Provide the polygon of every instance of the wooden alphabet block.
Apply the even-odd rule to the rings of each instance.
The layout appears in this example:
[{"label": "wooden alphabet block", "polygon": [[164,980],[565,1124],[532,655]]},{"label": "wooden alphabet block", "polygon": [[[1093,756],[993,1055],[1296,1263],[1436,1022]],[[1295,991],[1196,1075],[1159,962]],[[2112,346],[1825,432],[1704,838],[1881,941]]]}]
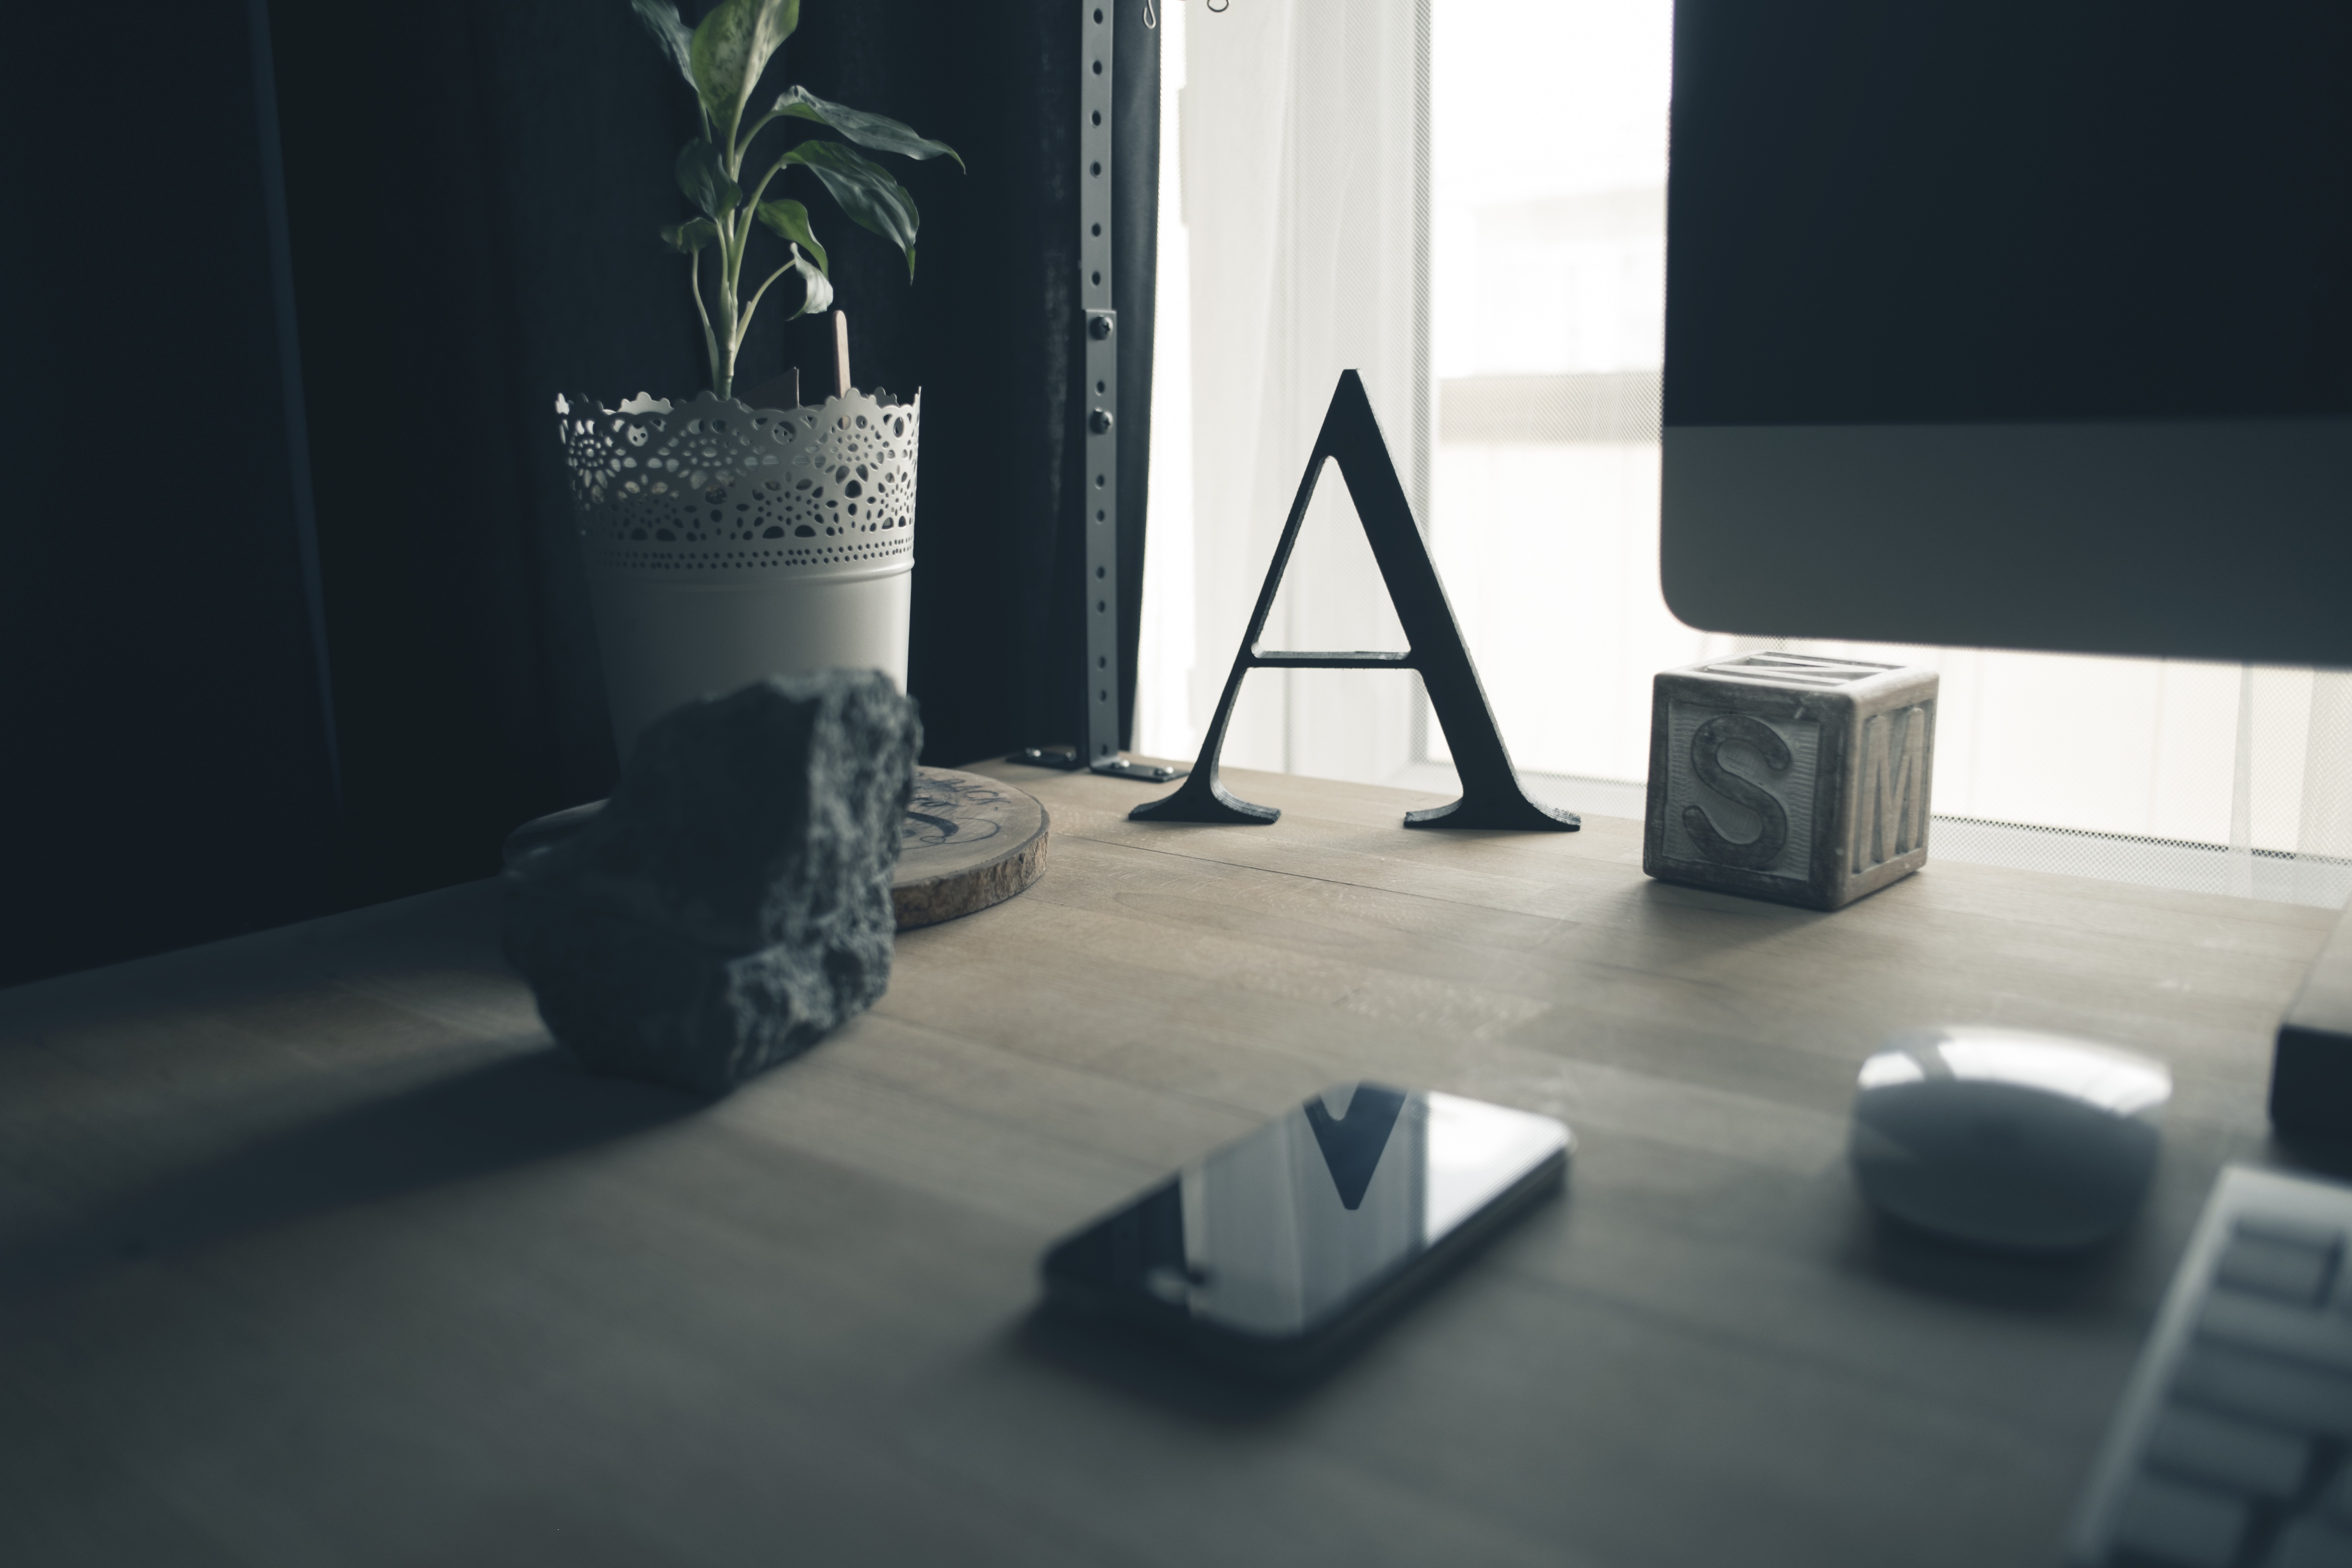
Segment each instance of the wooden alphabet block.
[{"label": "wooden alphabet block", "polygon": [[1661,673],[1655,679],[1643,868],[1652,877],[1822,910],[1834,910],[1910,874],[1926,861],[1938,677],[1933,670],[1763,651]]}]

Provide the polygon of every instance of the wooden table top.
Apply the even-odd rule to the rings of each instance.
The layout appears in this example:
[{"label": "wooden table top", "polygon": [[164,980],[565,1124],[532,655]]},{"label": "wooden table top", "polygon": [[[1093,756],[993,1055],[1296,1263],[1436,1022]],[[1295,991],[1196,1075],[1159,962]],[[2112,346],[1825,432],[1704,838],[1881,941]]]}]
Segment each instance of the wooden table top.
[{"label": "wooden table top", "polygon": [[[1053,813],[1045,877],[1000,908],[901,937],[890,994],[826,1043],[718,1103],[572,1070],[497,954],[499,890],[489,882],[0,994],[0,1563],[29,1564],[1969,1564],[2045,1563],[2204,1191],[2225,1158],[2263,1161],[2270,1033],[2335,917],[2330,911],[1944,863],[1837,914],[1815,914],[1649,882],[1636,823],[1599,818],[1563,837],[1403,832],[1410,793],[1238,773],[1238,792],[1285,809],[1272,827],[1130,824],[1137,784],[998,765]],[[1057,1236],[1328,1082],[1363,1076],[1555,1113],[1580,1141],[1565,1199],[1541,1208],[1320,1385],[1276,1397],[1032,1322],[1037,1256]],[[2073,1265],[2008,1264],[1881,1232],[1857,1204],[1843,1160],[1854,1068],[1892,1028],[1945,1019],[2053,1028],[2131,1045],[2169,1061],[2178,1083],[2155,1198],[2124,1243]]]}]

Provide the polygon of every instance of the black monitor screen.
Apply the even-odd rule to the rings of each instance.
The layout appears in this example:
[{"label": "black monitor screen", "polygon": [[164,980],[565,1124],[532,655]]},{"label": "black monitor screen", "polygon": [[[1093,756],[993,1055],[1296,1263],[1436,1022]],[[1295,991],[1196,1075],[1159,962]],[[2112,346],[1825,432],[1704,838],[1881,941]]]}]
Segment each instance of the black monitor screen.
[{"label": "black monitor screen", "polygon": [[[1667,294],[1665,574],[1669,600],[1685,618],[1715,629],[2332,662],[2352,660],[2352,645],[2264,637],[2238,610],[2307,619],[2319,602],[2267,600],[2257,570],[2347,568],[2352,462],[2352,3],[2072,3],[2068,0],[1681,0],[1676,13]],[[1852,576],[1810,583],[1759,558],[1763,529],[1801,552],[1874,548],[1958,554],[1954,531],[1990,552],[2040,545],[2047,580],[2001,600],[1999,572],[1918,552],[1911,575],[1949,568],[1966,598],[1899,614]],[[2173,584],[2147,558],[2194,551],[2200,530],[2276,531],[2245,580]]]}]

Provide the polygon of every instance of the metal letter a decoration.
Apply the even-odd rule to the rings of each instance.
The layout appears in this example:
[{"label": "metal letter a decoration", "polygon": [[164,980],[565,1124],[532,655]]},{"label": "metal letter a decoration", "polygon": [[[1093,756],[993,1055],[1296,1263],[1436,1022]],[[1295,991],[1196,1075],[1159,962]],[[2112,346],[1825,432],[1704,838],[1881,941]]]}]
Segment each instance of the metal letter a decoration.
[{"label": "metal letter a decoration", "polygon": [[[1449,745],[1464,789],[1461,799],[1444,806],[1406,814],[1404,826],[1568,831],[1580,826],[1577,815],[1538,805],[1523,793],[1402,489],[1359,374],[1342,373],[1199,758],[1176,793],[1130,810],[1134,820],[1265,825],[1278,819],[1279,810],[1240,800],[1221,785],[1218,755],[1244,675],[1253,668],[1365,668],[1416,670],[1421,675]],[[1343,475],[1410,647],[1403,652],[1263,652],[1258,644],[1326,459],[1335,461]]]}]

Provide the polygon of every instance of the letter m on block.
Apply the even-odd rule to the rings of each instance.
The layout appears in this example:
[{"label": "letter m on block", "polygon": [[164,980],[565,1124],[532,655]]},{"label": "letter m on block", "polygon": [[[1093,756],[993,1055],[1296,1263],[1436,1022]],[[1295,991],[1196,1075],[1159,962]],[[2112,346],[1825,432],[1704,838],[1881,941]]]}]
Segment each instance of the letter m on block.
[{"label": "letter m on block", "polygon": [[1850,868],[1858,873],[1919,847],[1924,843],[1927,791],[1927,744],[1931,713],[1923,704],[1873,715],[1864,722]]}]

